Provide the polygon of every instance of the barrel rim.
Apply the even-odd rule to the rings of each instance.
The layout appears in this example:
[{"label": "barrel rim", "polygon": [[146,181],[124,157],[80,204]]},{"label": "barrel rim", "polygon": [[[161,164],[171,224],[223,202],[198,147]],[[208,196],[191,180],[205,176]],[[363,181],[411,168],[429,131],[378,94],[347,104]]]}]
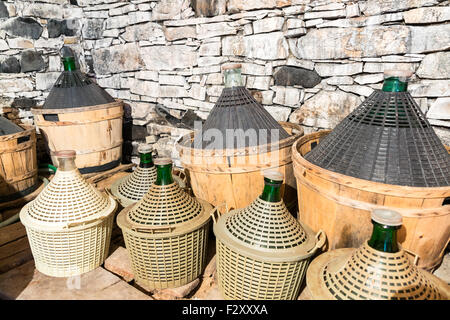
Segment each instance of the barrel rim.
[{"label": "barrel rim", "polygon": [[98,105],[80,107],[72,108],[50,109],[43,109],[42,107],[38,108],[31,108],[31,112],[35,115],[52,114],[57,114],[76,113],[80,112],[93,111],[101,109],[106,109],[123,106],[123,101],[119,99],[115,99],[117,100],[114,102]]},{"label": "barrel rim", "polygon": [[245,156],[259,154],[261,149],[268,152],[286,147],[291,145],[304,134],[304,129],[300,125],[293,123],[280,121],[281,126],[284,128],[289,128],[300,132],[292,134],[288,137],[279,141],[267,144],[234,149],[219,149],[209,150],[192,148],[189,145],[194,136],[195,132],[184,135],[176,145],[177,151],[179,151],[181,157],[188,155],[191,156],[214,157],[221,157],[225,156],[229,157],[240,156]]},{"label": "barrel rim", "polygon": [[0,136],[0,142],[3,142],[19,138],[24,136],[31,135],[30,139],[36,140],[35,135],[35,134],[33,136],[33,132],[35,133],[36,129],[36,127],[32,125],[20,124],[18,125],[24,129],[25,130],[17,133],[16,133]]},{"label": "barrel rim", "polygon": [[[352,188],[370,192],[374,192],[385,195],[406,198],[411,198],[422,197],[431,198],[429,194],[435,192],[443,194],[441,196],[437,196],[433,198],[445,198],[446,196],[450,196],[450,186],[445,187],[418,187],[394,185],[371,181],[353,177],[331,171],[320,167],[308,161],[301,155],[299,150],[301,146],[312,139],[319,138],[331,132],[331,130],[323,130],[305,135],[296,141],[295,142],[292,147],[292,157],[294,165],[294,174],[297,176],[297,171],[295,165],[299,165],[309,171],[314,171],[313,175],[317,175],[325,180]],[[450,146],[445,148],[450,152]],[[316,174],[316,172],[320,172],[320,174]]]}]

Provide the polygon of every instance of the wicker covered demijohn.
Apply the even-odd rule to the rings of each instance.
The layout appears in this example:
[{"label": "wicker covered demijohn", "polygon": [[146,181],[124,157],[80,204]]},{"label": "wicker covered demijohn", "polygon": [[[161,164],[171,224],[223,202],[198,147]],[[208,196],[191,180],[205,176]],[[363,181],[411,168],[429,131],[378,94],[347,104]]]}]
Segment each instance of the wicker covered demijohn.
[{"label": "wicker covered demijohn", "polygon": [[38,186],[36,147],[36,131],[35,127],[23,125],[19,126],[4,117],[0,116],[0,203],[18,199],[36,190]]},{"label": "wicker covered demijohn", "polygon": [[167,158],[158,158],[154,160],[157,170],[157,179],[142,199],[132,206],[126,208],[120,212],[117,218],[117,222],[123,233],[127,249],[129,253],[135,278],[137,283],[147,289],[159,289],[182,286],[196,279],[202,273],[205,263],[210,214],[212,207],[204,201],[195,199],[181,189],[179,185],[172,179],[172,161]]},{"label": "wicker covered demijohn", "polygon": [[450,192],[450,156],[417,104],[407,91],[407,82],[410,74],[402,71],[386,71],[382,90],[377,90],[331,131],[323,131],[304,136],[294,144],[292,152],[298,195],[299,219],[316,231],[321,229],[326,232],[330,249],[346,247],[359,247],[371,233],[370,211],[377,208],[394,209],[404,216],[399,239],[402,246],[419,256],[419,267],[429,269],[436,267],[440,262],[450,237],[450,210],[449,206]]},{"label": "wicker covered demijohn", "polygon": [[216,236],[218,281],[221,293],[227,299],[262,299],[267,300],[277,299],[296,299],[306,272],[310,259],[318,249],[325,244],[325,235],[320,231],[315,237],[311,230],[300,223],[289,213],[280,195],[280,188],[283,181],[283,175],[275,171],[267,171],[264,177],[265,186],[262,194],[258,197],[247,207],[226,213],[216,220],[214,215],[214,232]]},{"label": "wicker covered demijohn", "polygon": [[76,164],[82,174],[107,170],[120,164],[122,153],[122,127],[123,107],[122,102],[113,98],[103,89],[76,68],[74,55],[68,48],[64,46],[63,59],[64,69],[52,88],[42,108],[35,108],[31,110],[34,115],[36,125],[42,133],[47,143],[53,162],[56,166],[55,152],[59,150],[77,150]]},{"label": "wicker covered demijohn", "polygon": [[[186,169],[194,195],[222,209],[223,202],[230,208],[242,208],[250,204],[257,195],[262,184],[259,171],[271,169],[283,172],[286,178],[283,194],[283,198],[288,206],[296,206],[295,195],[295,180],[292,173],[291,144],[304,133],[300,126],[290,123],[277,122],[262,105],[255,100],[250,92],[242,85],[241,64],[223,65],[225,86],[218,100],[201,129],[189,135],[184,136],[179,143],[180,158],[182,166]],[[247,187],[252,184],[254,188]]]},{"label": "wicker covered demijohn", "polygon": [[138,167],[130,174],[117,180],[112,184],[111,189],[112,194],[116,197],[123,207],[126,207],[139,201],[147,192],[151,185],[155,182],[157,173],[152,158],[152,154],[153,148],[147,144],[139,144],[138,151],[140,155],[140,162]]},{"label": "wicker covered demijohn", "polygon": [[397,244],[397,230],[401,224],[402,216],[397,212],[389,210],[377,209],[372,212],[373,232],[371,238],[357,249],[346,248],[329,251],[314,259],[307,272],[307,288],[313,299],[363,300],[367,299],[376,300],[450,300],[450,286],[428,272],[418,269],[408,258],[406,252]]},{"label": "wicker covered demijohn", "polygon": [[56,153],[59,164],[59,168],[51,181],[35,199],[22,208],[20,215],[21,222],[25,225],[36,267],[41,272],[48,275],[58,277],[65,277],[77,275],[90,271],[102,264],[108,253],[114,215],[118,203],[110,196],[104,195],[82,177],[74,162],[75,158],[75,151],[60,151]]}]

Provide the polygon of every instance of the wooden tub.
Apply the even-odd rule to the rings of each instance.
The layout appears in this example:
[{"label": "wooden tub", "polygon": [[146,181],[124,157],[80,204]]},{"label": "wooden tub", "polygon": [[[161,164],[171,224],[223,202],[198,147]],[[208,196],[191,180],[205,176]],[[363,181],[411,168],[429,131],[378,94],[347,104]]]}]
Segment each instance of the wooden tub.
[{"label": "wooden tub", "polygon": [[120,164],[122,152],[122,137],[123,105],[121,101],[117,101],[112,103],[85,107],[54,109],[32,109],[37,127],[39,128],[45,139],[48,145],[53,164],[57,165],[56,159],[53,154],[60,150],[76,150],[77,153],[75,162],[81,173],[87,173],[104,171],[115,167]]},{"label": "wooden tub", "polygon": [[428,188],[391,185],[364,180],[333,172],[319,167],[306,160],[303,156],[310,151],[312,146],[317,143],[331,131],[326,130],[307,135],[298,140],[292,147],[292,153],[294,165],[294,171],[297,182],[299,213],[298,218],[316,232],[320,229],[325,230],[328,241],[327,249],[332,249],[348,247],[358,247],[370,237],[372,230],[371,217],[371,210],[375,208],[389,208],[400,212],[403,217],[403,225],[399,231],[399,241],[404,249],[418,257],[418,267],[430,270],[436,267],[441,261],[450,236],[450,204],[446,204],[450,198],[450,187],[434,187]]},{"label": "wooden tub", "polygon": [[12,134],[0,136],[0,202],[4,202],[14,200],[24,196],[34,191],[38,185],[36,149],[36,130],[34,126],[21,125],[24,131]]},{"label": "wooden tub", "polygon": [[182,166],[186,169],[187,176],[195,196],[217,206],[222,213],[230,210],[242,208],[250,204],[262,191],[264,183],[261,171],[269,169],[280,171],[284,174],[285,179],[283,199],[288,207],[296,204],[295,178],[293,174],[291,152],[294,141],[303,135],[303,129],[298,125],[285,122],[279,122],[282,126],[291,136],[278,142],[267,145],[228,150],[207,150],[190,148],[194,134],[183,137],[178,146]]}]

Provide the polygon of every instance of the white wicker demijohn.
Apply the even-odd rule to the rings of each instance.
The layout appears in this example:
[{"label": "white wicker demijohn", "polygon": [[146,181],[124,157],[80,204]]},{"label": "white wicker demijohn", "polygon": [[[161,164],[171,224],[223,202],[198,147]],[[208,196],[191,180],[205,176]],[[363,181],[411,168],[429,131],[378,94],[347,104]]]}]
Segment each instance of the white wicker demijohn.
[{"label": "white wicker demijohn", "polygon": [[126,246],[130,256],[136,283],[147,289],[159,289],[182,286],[196,279],[203,270],[206,258],[206,252],[210,215],[212,206],[206,202],[192,197],[184,191],[180,187],[172,178],[172,161],[167,158],[157,158],[153,161],[157,169],[157,179],[142,199],[132,206],[126,208],[120,212],[117,218],[117,223],[122,230]]},{"label": "white wicker demijohn", "polygon": [[[372,221],[374,228],[371,238],[358,248],[343,248],[329,251],[318,256],[311,264],[307,272],[306,282],[308,290],[313,299],[331,300],[450,300],[450,286],[446,283],[430,273],[415,266],[397,242],[397,230],[402,224],[402,215],[396,211],[383,209],[375,209],[372,213]],[[390,231],[393,236],[386,237]]]},{"label": "white wicker demijohn", "polygon": [[21,222],[25,225],[32,252],[37,270],[48,275],[58,277],[65,277],[77,275],[90,271],[101,265],[108,254],[114,214],[118,204],[112,197],[104,195],[84,179],[75,165],[75,151],[60,151],[56,153],[59,165],[57,172],[51,181],[35,199],[23,207],[20,213]]},{"label": "white wicker demijohn", "polygon": [[275,171],[267,171],[264,176],[265,186],[262,195],[258,197],[247,207],[229,212],[217,219],[214,215],[214,232],[216,237],[217,253],[217,264],[219,289],[225,299],[285,300],[297,299],[310,259],[325,242],[325,235],[321,230],[315,236],[310,229],[299,222],[290,214],[279,194],[279,190],[283,181],[283,175]]},{"label": "white wicker demijohn", "polygon": [[[138,151],[140,155],[140,162],[138,167],[130,174],[116,180],[111,187],[111,192],[113,195],[120,203],[124,207],[131,205],[142,199],[156,179],[157,173],[153,162],[152,155],[153,148],[150,144],[139,144]],[[173,178],[181,188],[185,188],[185,182],[182,178],[175,174],[174,173]]]}]

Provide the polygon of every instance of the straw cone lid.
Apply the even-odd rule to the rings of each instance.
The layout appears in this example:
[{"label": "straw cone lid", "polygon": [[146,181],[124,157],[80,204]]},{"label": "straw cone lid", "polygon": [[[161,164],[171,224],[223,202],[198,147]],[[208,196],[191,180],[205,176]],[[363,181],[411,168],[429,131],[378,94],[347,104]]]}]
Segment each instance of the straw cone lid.
[{"label": "straw cone lid", "polygon": [[24,131],[25,130],[14,123],[2,116],[0,116],[0,136],[12,134]]},{"label": "straw cone lid", "polygon": [[[116,209],[117,204],[112,198],[103,194],[85,180],[80,173],[77,168],[68,171],[58,170],[53,178],[50,182],[35,199],[26,205],[21,211],[20,216],[21,220],[25,225],[29,224],[44,229],[48,228],[53,229],[64,228],[71,225],[102,218],[108,216]],[[74,156],[67,154],[67,159]],[[63,153],[59,157],[65,157]]]},{"label": "straw cone lid", "polygon": [[244,208],[228,212],[220,217],[214,227],[214,232],[217,238],[226,245],[246,255],[256,259],[272,262],[282,262],[297,261],[305,258],[313,254],[313,250],[317,242],[311,230],[305,226],[301,225],[288,211],[283,201],[277,202],[269,202],[257,197],[250,205]]},{"label": "straw cone lid", "polygon": [[450,287],[444,282],[427,272],[419,269],[410,262],[404,250],[394,253],[381,252],[370,247],[367,242],[357,249],[348,248],[329,251],[322,254],[312,261],[307,272],[307,286],[314,299],[337,299],[341,300],[358,299],[374,299],[379,300],[392,299],[437,300],[450,298]]},{"label": "straw cone lid", "polygon": [[376,89],[366,100],[343,120],[315,147],[305,155],[305,159],[322,168],[335,172],[357,178],[386,184],[419,187],[437,187],[450,186],[450,156],[423,113],[420,108],[408,92],[386,92]]}]

